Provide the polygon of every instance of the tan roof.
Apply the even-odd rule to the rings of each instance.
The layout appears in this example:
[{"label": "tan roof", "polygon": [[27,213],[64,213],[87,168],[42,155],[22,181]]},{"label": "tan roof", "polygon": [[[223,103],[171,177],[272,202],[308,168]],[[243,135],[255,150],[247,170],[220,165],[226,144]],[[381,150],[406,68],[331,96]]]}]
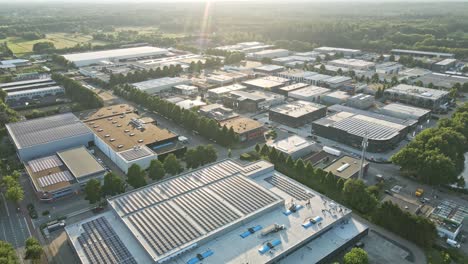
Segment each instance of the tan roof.
[{"label": "tan roof", "polygon": [[65,165],[63,165],[56,167],[49,168],[44,170],[35,172],[29,164],[25,164],[25,167],[29,174],[32,181],[32,182],[37,190],[45,192],[53,192],[66,188],[71,185],[69,181],[65,181],[57,182],[57,183],[42,187],[39,181],[39,178],[45,177],[58,173],[67,171],[67,169]]},{"label": "tan roof", "polygon": [[[324,169],[324,171],[328,172],[332,172],[335,175],[344,179],[347,179],[359,172],[360,168],[360,160],[354,158],[349,156],[344,156],[339,159]],[[337,170],[344,165],[349,163],[349,166],[340,172],[340,171]],[[364,166],[368,166],[368,162],[364,162]]]},{"label": "tan roof", "polygon": [[130,113],[134,112],[134,108],[131,106],[127,104],[118,104],[120,105],[115,105],[101,108],[96,111],[93,111],[87,114],[84,118],[84,120],[89,121],[96,119],[98,119],[112,116],[119,115],[123,113]]},{"label": "tan roof", "polygon": [[103,116],[99,119],[93,119],[85,122],[94,132],[99,137],[116,151],[120,152],[134,147],[138,145],[146,145],[151,144],[171,138],[175,137],[176,135],[167,130],[158,127],[152,124],[143,124],[142,129],[135,125],[134,121],[139,119],[138,115],[134,113],[130,113],[126,114],[122,114],[110,117]]},{"label": "tan roof", "polygon": [[76,178],[84,177],[87,176],[105,171],[104,167],[87,151],[85,147],[82,146],[75,148],[59,152],[57,154]]},{"label": "tan roof", "polygon": [[244,133],[248,131],[254,130],[262,127],[263,125],[257,121],[254,120],[249,118],[243,117],[236,117],[234,118],[222,121],[220,123],[221,126],[225,126],[229,129],[232,127],[235,133],[240,134]]}]

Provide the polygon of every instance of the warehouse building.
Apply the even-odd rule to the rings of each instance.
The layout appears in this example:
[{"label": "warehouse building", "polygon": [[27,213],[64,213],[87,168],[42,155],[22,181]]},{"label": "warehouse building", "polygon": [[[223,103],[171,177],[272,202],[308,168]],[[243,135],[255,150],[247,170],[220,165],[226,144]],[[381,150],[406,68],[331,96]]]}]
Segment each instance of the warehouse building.
[{"label": "warehouse building", "polygon": [[337,54],[341,53],[345,56],[348,57],[352,57],[357,56],[362,54],[361,50],[353,49],[342,48],[332,47],[320,47],[314,49],[314,52],[317,52],[321,54],[328,54],[333,53]]},{"label": "warehouse building", "polygon": [[25,162],[25,167],[33,188],[38,199],[42,201],[53,201],[60,198],[81,192],[81,191],[90,179],[95,179],[102,180],[106,171],[105,169],[85,147],[82,146],[57,152],[56,154],[43,157]]},{"label": "warehouse building", "polygon": [[273,65],[269,64],[270,65],[263,65],[259,67],[257,67],[253,69],[255,73],[256,72],[271,75],[272,75],[279,72],[284,71],[284,67],[282,66],[277,65]]},{"label": "warehouse building", "polygon": [[239,142],[244,142],[254,140],[259,138],[263,138],[263,134],[265,130],[262,124],[255,120],[241,116],[221,121],[219,123],[221,127],[225,126],[229,129],[232,128],[235,133],[239,138]]},{"label": "warehouse building", "polygon": [[145,58],[156,57],[160,57],[168,54],[168,50],[155,47],[147,46],[138,47],[119,49],[108,50],[80,53],[68,54],[62,56],[71,63],[72,63],[77,67],[87,66],[95,64],[105,64],[108,62],[116,62],[128,60],[133,60]]},{"label": "warehouse building", "polygon": [[353,70],[370,70],[375,69],[375,63],[367,61],[356,59],[348,59],[344,58],[342,59],[338,59],[330,61],[327,63],[330,65],[342,68],[345,68]]},{"label": "warehouse building", "polygon": [[179,77],[162,77],[164,78],[153,79],[141,82],[131,84],[135,87],[135,88],[141,91],[145,92],[149,94],[154,94],[169,90],[170,90],[174,87],[180,85],[186,85],[190,84],[190,80],[188,79],[183,78]]},{"label": "warehouse building", "polygon": [[211,98],[220,98],[230,93],[230,92],[242,90],[246,89],[247,87],[243,85],[239,84],[232,84],[234,85],[224,86],[208,90],[208,96]]},{"label": "warehouse building", "polygon": [[351,85],[353,79],[351,77],[343,76],[334,76],[323,80],[324,85],[328,87],[333,89],[337,89],[342,88],[346,86]]},{"label": "warehouse building", "polygon": [[317,120],[312,123],[312,127],[313,133],[326,138],[349,145],[355,148],[361,148],[363,137],[367,136],[369,145],[367,150],[370,152],[384,152],[392,149],[397,146],[400,141],[404,139],[411,128],[416,125],[417,120],[404,120],[374,113],[340,105],[335,105],[328,108],[332,114],[321,119]]},{"label": "warehouse building", "polygon": [[[337,177],[341,178],[345,180],[352,179],[358,179],[361,166],[361,160],[348,156],[343,156],[336,160],[328,166],[324,168],[324,172],[330,172]],[[364,161],[363,170],[363,176],[365,176],[367,172],[369,166],[368,162]]]},{"label": "warehouse building", "polygon": [[295,84],[288,85],[275,90],[274,92],[281,94],[285,96],[288,96],[289,92],[291,92],[309,86],[309,84],[305,83],[293,83]]},{"label": "warehouse building", "polygon": [[289,70],[277,73],[277,76],[288,79],[295,82],[306,82],[306,78],[312,76],[319,74],[315,72],[306,71],[297,69],[292,69],[294,70]]},{"label": "warehouse building", "polygon": [[273,91],[278,89],[289,83],[289,80],[284,78],[273,76],[268,76],[264,77],[251,80],[245,81],[242,84],[251,89],[258,89],[270,91]]},{"label": "warehouse building", "polygon": [[457,60],[455,59],[448,58],[438,62],[432,65],[432,70],[440,72],[444,72],[449,70],[456,65]]},{"label": "warehouse building", "polygon": [[240,52],[245,53],[261,51],[266,49],[270,49],[274,47],[273,45],[268,45],[261,42],[252,41],[250,42],[246,42],[238,43],[234,45],[231,45],[216,47],[216,49],[228,51],[233,52]]},{"label": "warehouse building", "polygon": [[218,104],[212,104],[204,106],[203,106],[197,111],[201,114],[207,117],[215,120],[219,122],[222,121],[233,118],[238,116],[237,112],[236,114],[232,109],[222,106],[224,105]]},{"label": "warehouse building", "polygon": [[403,84],[399,84],[399,85],[385,90],[384,95],[386,99],[420,107],[431,109],[435,109],[439,108],[450,100],[449,93],[448,91],[439,90],[409,85]]},{"label": "warehouse building", "polygon": [[52,78],[46,77],[48,78],[33,79],[31,80],[19,81],[3,83],[0,83],[0,89],[8,93],[9,92],[14,92],[28,90],[40,88],[56,86],[56,82],[51,79]]},{"label": "warehouse building", "polygon": [[393,103],[389,104],[384,106],[385,107],[380,108],[380,113],[397,118],[404,119],[411,119],[416,120],[419,122],[423,122],[429,119],[431,111],[426,109],[416,107],[397,103]]},{"label": "warehouse building", "polygon": [[386,62],[376,65],[376,73],[385,74],[390,74],[390,75],[394,74],[398,74],[404,67],[403,65],[396,62],[394,62],[388,61],[390,62]]},{"label": "warehouse building", "polygon": [[45,97],[54,96],[61,96],[65,95],[65,90],[63,87],[59,86],[52,86],[50,87],[37,88],[35,89],[18,91],[14,92],[8,92],[5,97],[5,102],[10,105],[17,103],[26,102],[27,102],[34,99],[40,99]]},{"label": "warehouse building", "polygon": [[274,170],[274,165],[264,161],[241,165],[231,160],[226,160],[108,199],[110,210],[103,214],[90,217],[65,228],[71,246],[82,263],[186,263],[193,264],[202,262],[206,264],[223,263],[276,263],[280,261],[287,263],[301,263],[305,259],[310,263],[326,264],[357,242],[368,233],[368,227],[352,218],[351,210]]},{"label": "warehouse building", "polygon": [[342,91],[336,91],[323,95],[321,99],[322,103],[324,103],[328,105],[341,104],[346,103],[346,101],[352,96],[346,92]]},{"label": "warehouse building", "polygon": [[76,116],[71,113],[62,114],[7,124],[6,127],[8,134],[14,145],[20,160],[24,162],[36,158],[53,154],[58,151],[84,145],[87,146],[93,141],[93,134],[91,130],[81,122]]},{"label": "warehouse building", "polygon": [[261,60],[265,58],[269,58],[272,59],[280,57],[285,57],[289,55],[290,53],[288,50],[284,49],[268,49],[266,50],[259,51],[257,52],[251,53],[246,57],[249,57],[257,60]]},{"label": "warehouse building", "polygon": [[323,95],[331,91],[330,89],[312,85],[299,89],[288,93],[288,96],[299,100],[303,100],[311,102],[320,102]]},{"label": "warehouse building", "polygon": [[375,101],[374,98],[374,96],[360,93],[349,98],[346,103],[348,106],[360,109],[367,109],[373,106]]},{"label": "warehouse building", "polygon": [[315,142],[308,141],[300,136],[294,135],[287,138],[273,142],[267,143],[268,146],[274,148],[285,155],[287,157],[289,156],[294,159],[298,159],[304,157],[308,155],[316,150]]},{"label": "warehouse building", "polygon": [[420,81],[426,86],[430,86],[428,85],[431,84],[435,87],[445,88],[446,89],[450,89],[457,83],[461,84],[462,85],[466,83],[468,83],[468,77],[464,76],[460,76],[448,74],[438,73],[432,73],[432,72],[425,75],[419,77],[412,80],[413,83]]},{"label": "warehouse building", "polygon": [[241,111],[246,112],[255,112],[259,110],[265,110],[277,105],[281,104],[285,101],[285,97],[281,95],[275,93],[260,91],[234,91],[229,94],[229,97],[224,98],[224,103],[228,106]]},{"label": "warehouse building", "polygon": [[391,52],[394,55],[403,55],[417,57],[427,57],[446,58],[454,58],[454,54],[450,53],[430,52],[424,51],[410,50],[396,49],[392,49]]},{"label": "warehouse building", "polygon": [[300,127],[311,123],[311,122],[323,117],[326,115],[327,110],[326,106],[315,103],[304,101],[298,100],[300,101],[295,101],[269,109],[269,120],[275,122],[291,127]]},{"label": "warehouse building", "polygon": [[174,91],[177,93],[184,95],[189,95],[187,96],[193,95],[198,93],[198,87],[195,86],[182,84],[183,85],[177,85],[173,87]]},{"label": "warehouse building", "polygon": [[308,76],[304,78],[304,82],[314,85],[319,85],[324,83],[324,81],[330,78],[332,78],[332,76],[323,74],[317,74],[309,76]]},{"label": "warehouse building", "polygon": [[468,215],[468,208],[464,206],[453,201],[448,200],[444,200],[436,207],[434,209],[429,216],[429,219],[436,225],[436,229],[440,237],[445,237],[450,239],[455,240],[462,229],[464,220]]},{"label": "warehouse building", "polygon": [[162,129],[151,123],[144,122],[134,111],[133,107],[123,104],[102,108],[90,113],[84,117],[84,122],[94,133],[94,141],[96,146],[123,171],[126,173],[131,165],[138,164],[141,168],[146,169],[152,160],[170,153],[177,153],[186,149],[181,146],[177,142],[178,136],[167,130]]}]

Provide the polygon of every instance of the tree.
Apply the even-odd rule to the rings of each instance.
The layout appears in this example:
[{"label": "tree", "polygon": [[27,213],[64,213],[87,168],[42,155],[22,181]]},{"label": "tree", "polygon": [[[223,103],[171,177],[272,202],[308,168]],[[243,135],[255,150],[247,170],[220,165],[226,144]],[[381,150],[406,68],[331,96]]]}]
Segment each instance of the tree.
[{"label": "tree", "polygon": [[41,259],[42,256],[44,252],[43,248],[37,239],[33,237],[29,237],[25,242],[25,254],[24,259],[29,259],[33,261],[34,263]]},{"label": "tree", "polygon": [[100,201],[102,196],[102,192],[101,185],[100,181],[96,179],[91,179],[86,183],[84,193],[85,191],[85,199],[89,201],[90,204],[94,204]]},{"label": "tree", "polygon": [[104,196],[109,195],[111,196],[119,194],[125,192],[125,185],[122,179],[118,176],[111,172],[108,172],[104,177],[104,182],[102,188],[102,195]]},{"label": "tree", "polygon": [[17,185],[11,186],[7,188],[5,195],[6,199],[7,199],[16,203],[17,203],[23,200],[24,196],[24,191],[20,185],[19,184]]},{"label": "tree", "polygon": [[54,43],[50,42],[38,42],[33,45],[33,52],[36,53],[47,53],[51,52],[56,49],[55,48]]},{"label": "tree", "polygon": [[175,175],[181,172],[183,169],[180,163],[180,162],[174,154],[169,154],[164,160],[164,168],[166,172],[172,175]]},{"label": "tree", "polygon": [[11,264],[18,264],[19,262],[17,257],[16,252],[12,245],[7,242],[0,240],[0,263]]},{"label": "tree", "polygon": [[156,180],[160,180],[164,177],[166,173],[162,162],[156,159],[151,161],[148,171],[148,175],[151,179]]},{"label": "tree", "polygon": [[346,264],[367,264],[369,263],[368,256],[367,252],[360,248],[353,248],[350,252],[346,253],[343,259],[343,263]]},{"label": "tree", "polygon": [[132,164],[128,170],[127,175],[127,181],[132,187],[137,188],[145,186],[147,184],[145,179],[145,175],[144,172],[138,164]]},{"label": "tree", "polygon": [[377,204],[377,200],[374,196],[370,194],[366,188],[366,186],[362,180],[349,179],[344,183],[343,193],[345,200],[354,208],[359,211],[363,213],[369,213],[375,208]]}]

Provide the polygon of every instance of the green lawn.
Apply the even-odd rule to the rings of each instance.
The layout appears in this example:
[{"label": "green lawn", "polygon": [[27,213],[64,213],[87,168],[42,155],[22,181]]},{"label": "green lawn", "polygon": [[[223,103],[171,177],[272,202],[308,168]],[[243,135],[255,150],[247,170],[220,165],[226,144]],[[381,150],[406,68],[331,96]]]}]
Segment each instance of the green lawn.
[{"label": "green lawn", "polygon": [[7,38],[7,42],[9,47],[13,52],[16,56],[27,55],[32,53],[32,49],[34,44],[38,42],[50,41],[50,42],[54,43],[55,47],[59,49],[63,48],[72,47],[79,43],[90,43],[99,45],[105,44],[105,42],[99,41],[94,41],[90,35],[79,34],[65,33],[52,33],[50,34],[46,34],[46,37],[44,39],[34,40],[31,41],[16,37],[11,37]]}]

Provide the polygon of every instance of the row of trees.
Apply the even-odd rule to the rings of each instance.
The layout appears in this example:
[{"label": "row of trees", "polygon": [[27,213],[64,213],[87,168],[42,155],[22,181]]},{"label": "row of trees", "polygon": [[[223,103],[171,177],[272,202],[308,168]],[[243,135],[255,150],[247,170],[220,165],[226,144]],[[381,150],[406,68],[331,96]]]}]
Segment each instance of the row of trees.
[{"label": "row of trees", "polygon": [[406,146],[397,153],[391,158],[392,162],[400,166],[402,171],[407,175],[413,176],[423,182],[434,185],[454,183],[458,181],[459,185],[464,186],[464,182],[462,178],[458,179],[457,177],[463,169],[464,165],[464,154],[468,149],[467,136],[468,138],[468,102],[456,111],[450,119],[441,119],[438,123],[438,127],[427,129],[419,134]]},{"label": "row of trees", "polygon": [[[37,239],[33,237],[29,237],[25,242],[25,248],[24,259],[30,260],[34,263],[37,263],[41,258],[43,256],[44,250],[42,246]],[[16,251],[10,243],[0,240],[0,263],[11,264],[18,264],[19,262],[18,258],[16,254]]]},{"label": "row of trees", "polygon": [[85,199],[89,201],[91,205],[100,202],[102,198],[109,196],[113,196],[125,192],[126,187],[125,183],[120,177],[113,173],[109,171],[104,177],[103,185],[98,179],[92,179],[88,181],[86,185],[84,190],[85,194]]},{"label": "row of trees", "polygon": [[225,50],[216,49],[210,48],[205,51],[205,53],[209,55],[220,56],[224,57],[224,64],[228,65],[231,64],[236,64],[245,59],[245,54],[240,52],[233,52]]},{"label": "row of trees", "polygon": [[[436,237],[435,227],[431,221],[419,216],[413,216],[407,212],[402,211],[399,207],[387,203],[379,204],[376,195],[378,191],[375,186],[366,186],[363,181],[354,179],[345,180],[337,177],[330,172],[326,172],[319,168],[314,168],[310,162],[304,163],[303,159],[294,160],[273,148],[263,145],[261,148],[258,144],[254,149],[275,165],[275,169],[305,185],[310,187],[322,193],[335,200],[348,206],[370,218],[371,220],[405,238],[425,247],[432,245]],[[385,215],[393,221],[385,221]],[[399,226],[400,228],[393,228]]]},{"label": "row of trees", "polygon": [[208,145],[206,146],[200,145],[195,148],[189,149],[185,154],[185,160],[187,168],[197,168],[206,164],[213,162],[217,160],[217,155],[216,151],[212,145]]},{"label": "row of trees", "polygon": [[148,96],[148,94],[144,92],[134,88],[130,85],[122,85],[120,86],[114,87],[114,93],[119,96],[123,97],[147,108],[151,111],[154,111],[170,119],[176,123],[183,125],[186,129],[199,132],[198,133],[202,136],[208,139],[213,140],[224,146],[231,146],[238,142],[238,137],[235,133],[232,128],[228,128],[225,126],[221,127],[215,120],[205,117],[192,110],[183,109],[173,103],[167,101],[156,96]]},{"label": "row of trees", "polygon": [[103,106],[103,100],[95,93],[91,90],[83,86],[77,81],[63,75],[54,73],[51,78],[60,85],[64,87],[66,95],[73,101],[78,103],[84,107],[89,108],[98,108]]},{"label": "row of trees", "polygon": [[122,74],[111,74],[110,77],[109,85],[112,86],[120,84],[128,83],[132,83],[144,81],[150,79],[166,77],[173,77],[177,75],[182,72],[182,68],[179,64],[175,66],[173,65],[165,66],[162,68],[159,67],[155,69],[144,70],[140,70],[132,72],[127,73],[126,75]]},{"label": "row of trees", "polygon": [[24,197],[24,191],[19,181],[20,181],[20,174],[17,170],[10,174],[12,175],[7,175],[3,177],[2,182],[2,184],[6,191],[5,192],[5,197],[9,200],[16,203],[20,202]]}]

